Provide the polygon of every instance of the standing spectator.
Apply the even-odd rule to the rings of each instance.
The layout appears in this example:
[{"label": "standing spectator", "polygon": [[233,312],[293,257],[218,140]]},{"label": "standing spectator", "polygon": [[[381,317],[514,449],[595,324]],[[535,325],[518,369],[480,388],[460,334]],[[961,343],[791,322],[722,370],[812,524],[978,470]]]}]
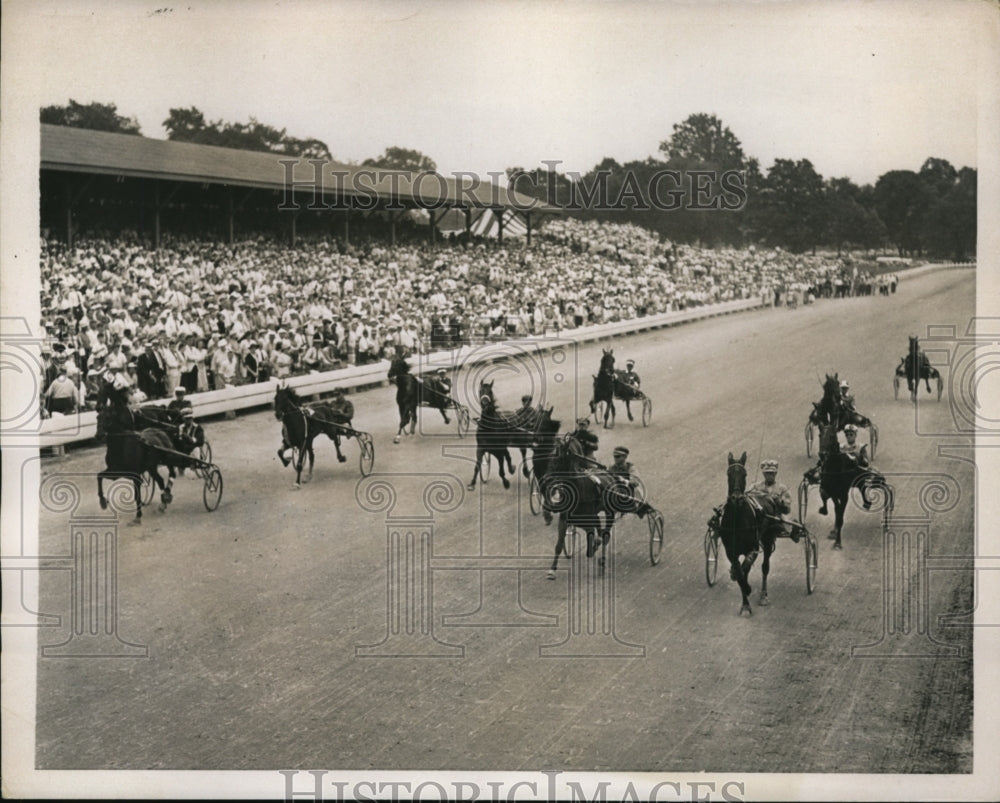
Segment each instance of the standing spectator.
[{"label": "standing spectator", "polygon": [[166,397],[166,369],[161,357],[157,353],[152,342],[146,342],[143,351],[136,360],[136,378],[138,387],[150,400]]},{"label": "standing spectator", "polygon": [[270,377],[269,367],[259,342],[255,339],[251,339],[248,345],[248,350],[244,357],[243,362],[246,373],[247,381],[251,383],[255,383],[267,381]]},{"label": "standing spectator", "polygon": [[221,338],[211,358],[211,366],[214,376],[214,389],[219,390],[235,383],[237,368],[237,362],[227,338]]},{"label": "standing spectator", "polygon": [[70,414],[76,411],[79,401],[79,393],[75,384],[67,375],[65,361],[58,364],[56,377],[45,392],[46,409],[51,413]]}]

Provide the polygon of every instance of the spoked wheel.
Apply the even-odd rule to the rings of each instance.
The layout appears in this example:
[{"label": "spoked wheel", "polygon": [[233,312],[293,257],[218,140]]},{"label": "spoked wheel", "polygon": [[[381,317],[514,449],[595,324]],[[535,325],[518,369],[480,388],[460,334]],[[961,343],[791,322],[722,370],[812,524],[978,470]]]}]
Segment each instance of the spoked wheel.
[{"label": "spoked wheel", "polygon": [[543,497],[540,486],[533,471],[529,476],[529,503],[531,511],[533,515],[539,515],[543,510]]},{"label": "spoked wheel", "polygon": [[706,580],[709,587],[714,586],[717,580],[719,541],[715,531],[712,527],[708,527],[704,538],[705,564],[705,568]]},{"label": "spoked wheel", "polygon": [[870,423],[869,434],[869,441],[871,449],[871,454],[870,458],[873,462],[876,457],[877,446],[878,442],[878,429],[874,423]]},{"label": "spoked wheel", "polygon": [[205,463],[211,463],[212,451],[210,443],[206,440],[198,447],[198,458]]},{"label": "spoked wheel", "polygon": [[936,378],[937,390],[937,401],[940,402],[943,390],[943,378],[938,374]]},{"label": "spoked wheel", "polygon": [[898,400],[900,387],[900,378],[898,374],[893,377],[894,400]]},{"label": "spoked wheel", "polygon": [[143,506],[150,506],[155,498],[156,484],[151,474],[147,473],[142,474],[142,485],[141,490],[142,496],[141,501]]},{"label": "spoked wheel", "polygon": [[456,405],[457,432],[460,438],[464,438],[467,433],[468,433],[470,425],[470,415],[468,409],[461,405]]},{"label": "spoked wheel", "polygon": [[642,422],[644,427],[649,425],[652,415],[652,402],[648,397],[644,397],[642,403]]},{"label": "spoked wheel", "polygon": [[210,512],[216,510],[220,503],[223,491],[223,481],[221,471],[213,465],[205,474],[203,490],[203,499],[206,509]]},{"label": "spoked wheel", "polygon": [[486,482],[490,476],[492,460],[491,455],[488,451],[484,456],[480,466],[480,476],[482,481]]},{"label": "spoked wheel", "polygon": [[658,564],[663,544],[663,537],[664,533],[663,524],[663,517],[659,512],[654,510],[647,513],[647,522],[649,529],[650,538],[649,545],[649,553],[651,564],[654,566]]},{"label": "spoked wheel", "polygon": [[798,489],[798,499],[799,521],[804,522],[806,516],[808,505],[808,498],[809,484],[807,480],[803,479],[800,483]]},{"label": "spoked wheel", "polygon": [[818,567],[818,544],[815,536],[806,531],[804,542],[807,593],[812,594],[816,587],[816,575]]},{"label": "spoked wheel", "polygon": [[812,457],[812,448],[814,436],[814,429],[811,422],[807,422],[805,429],[805,440],[807,457]]},{"label": "spoked wheel", "polygon": [[362,433],[357,436],[360,449],[359,460],[361,474],[366,477],[370,475],[373,469],[375,454],[375,449],[373,441],[370,435],[366,433]]}]

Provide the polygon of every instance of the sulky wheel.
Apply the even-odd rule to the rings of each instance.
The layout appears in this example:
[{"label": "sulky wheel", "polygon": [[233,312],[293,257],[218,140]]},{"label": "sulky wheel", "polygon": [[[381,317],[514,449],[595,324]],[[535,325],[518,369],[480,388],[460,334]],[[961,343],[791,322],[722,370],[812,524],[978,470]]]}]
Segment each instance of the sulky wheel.
[{"label": "sulky wheel", "polygon": [[211,463],[212,455],[212,450],[209,441],[206,439],[198,448],[198,458],[205,463]]},{"label": "sulky wheel", "polygon": [[357,436],[360,449],[359,460],[361,474],[366,477],[370,475],[373,469],[375,454],[375,449],[373,441],[370,435],[366,433],[362,433]]},{"label": "sulky wheel", "polygon": [[649,543],[649,553],[651,564],[654,566],[658,564],[663,544],[664,533],[663,518],[659,511],[651,510],[647,515],[647,522],[649,529],[650,538]]},{"label": "sulky wheel", "polygon": [[937,401],[940,402],[943,390],[943,379],[939,372],[936,377],[937,393]]},{"label": "sulky wheel", "polygon": [[893,379],[894,399],[898,401],[900,386],[900,378],[898,374],[896,374]]},{"label": "sulky wheel", "polygon": [[798,488],[798,497],[799,519],[800,522],[804,522],[806,516],[808,505],[808,499],[809,483],[804,477]]},{"label": "sulky wheel", "polygon": [[714,586],[717,579],[719,540],[715,530],[710,526],[706,531],[704,540],[705,562],[705,568],[706,580],[709,587]]},{"label": "sulky wheel", "polygon": [[204,480],[203,493],[203,499],[206,509],[210,512],[216,510],[220,503],[223,491],[223,481],[221,472],[216,466],[211,466],[206,472]]},{"label": "sulky wheel", "polygon": [[878,442],[878,428],[874,423],[870,423],[869,432],[869,440],[871,451],[870,459],[874,461],[876,457],[876,453]]},{"label": "sulky wheel", "polygon": [[467,433],[468,433],[470,425],[470,417],[467,407],[458,404],[456,407],[457,430],[460,438],[464,438]]},{"label": "sulky wheel", "polygon": [[531,472],[529,476],[529,503],[531,511],[533,515],[539,515],[543,510],[543,503],[544,501],[540,486],[534,472]]},{"label": "sulky wheel", "polygon": [[576,546],[577,530],[574,525],[562,524],[565,528],[565,532],[563,540],[563,554],[568,558],[572,557]]},{"label": "sulky wheel", "polygon": [[595,402],[594,411],[594,420],[597,425],[603,423],[605,413],[606,403],[602,401]]},{"label": "sulky wheel", "polygon": [[649,425],[652,415],[652,403],[650,399],[644,396],[642,402],[642,422],[644,427]]},{"label": "sulky wheel", "polygon": [[806,451],[807,457],[812,457],[812,448],[814,436],[814,428],[811,421],[807,421],[805,428],[805,435]]},{"label": "sulky wheel", "polygon": [[805,533],[804,544],[806,576],[807,593],[812,594],[816,587],[816,576],[818,565],[818,545],[815,536],[808,532]]},{"label": "sulky wheel", "polygon": [[480,476],[482,481],[486,482],[490,476],[492,460],[490,452],[486,452],[480,465]]}]

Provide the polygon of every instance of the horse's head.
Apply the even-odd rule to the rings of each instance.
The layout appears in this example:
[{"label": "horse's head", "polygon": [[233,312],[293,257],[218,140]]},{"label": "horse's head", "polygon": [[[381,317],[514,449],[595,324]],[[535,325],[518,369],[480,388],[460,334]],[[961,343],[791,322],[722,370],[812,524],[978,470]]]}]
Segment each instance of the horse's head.
[{"label": "horse's head", "polygon": [[741,456],[738,460],[734,458],[731,451],[728,456],[727,475],[728,494],[730,498],[744,494],[746,489],[747,475],[746,467],[747,453],[743,452]]},{"label": "horse's head", "polygon": [[909,349],[911,352],[917,350],[919,347],[919,343],[918,336],[914,335],[908,335],[909,343]]},{"label": "horse's head", "polygon": [[300,405],[300,400],[294,388],[284,385],[279,385],[276,391],[274,402],[275,410],[275,417],[280,420],[284,417],[286,413],[299,407]]},{"label": "horse's head", "polygon": [[391,382],[399,377],[410,374],[410,366],[403,353],[397,353],[391,360],[388,374],[388,378]]},{"label": "horse's head", "polygon": [[614,371],[615,359],[613,353],[613,349],[603,349],[600,365],[600,372],[607,373],[613,375]]},{"label": "horse's head", "polygon": [[495,396],[493,388],[494,380],[488,382],[484,380],[480,384],[478,394],[480,399],[487,397],[495,404]]},{"label": "horse's head", "polygon": [[821,461],[832,455],[840,453],[840,449],[837,434],[837,426],[832,424],[820,426],[819,447],[819,456]]}]

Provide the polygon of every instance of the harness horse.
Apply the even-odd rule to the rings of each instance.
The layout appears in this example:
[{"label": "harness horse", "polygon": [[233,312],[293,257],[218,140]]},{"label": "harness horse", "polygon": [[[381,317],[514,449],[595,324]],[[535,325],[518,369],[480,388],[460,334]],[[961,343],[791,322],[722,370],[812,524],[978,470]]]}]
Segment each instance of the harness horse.
[{"label": "harness horse", "polygon": [[894,398],[898,399],[901,382],[905,378],[911,401],[916,402],[920,381],[924,380],[927,392],[932,393],[930,380],[935,379],[937,394],[937,400],[940,401],[943,389],[943,380],[938,370],[931,365],[925,353],[920,349],[918,337],[911,335],[909,339],[909,345],[907,355],[902,358],[896,369],[893,381],[894,389]]},{"label": "harness horse", "polygon": [[851,424],[867,430],[872,460],[874,460],[878,444],[878,428],[872,420],[856,411],[852,400],[844,398],[840,392],[838,373],[827,375],[823,384],[823,396],[819,403],[813,403],[813,409],[810,413],[805,428],[805,435],[807,456],[811,456],[815,432],[827,426],[833,426],[835,432],[841,431],[846,425]]},{"label": "harness horse", "polygon": [[[346,399],[342,398],[305,405],[292,387],[278,385],[274,401],[276,418],[282,422],[282,444],[277,453],[285,468],[294,461],[296,472],[295,490],[300,489],[302,481],[302,472],[307,455],[309,459],[307,482],[312,478],[315,457],[313,445],[315,438],[322,434],[334,442],[338,460],[341,464],[347,460],[341,450],[341,437],[354,437],[358,440],[361,451],[360,461],[363,476],[370,473],[374,460],[374,446],[370,435],[352,429],[353,405]],[[291,460],[285,456],[290,449],[294,453]]]},{"label": "harness horse", "polygon": [[450,386],[431,375],[419,377],[411,373],[411,368],[403,353],[397,353],[391,360],[387,378],[397,386],[396,399],[400,422],[394,443],[399,443],[408,425],[410,436],[415,433],[417,422],[417,407],[426,406],[439,410],[445,424],[451,424],[447,412],[450,408],[455,411],[459,437],[464,437],[468,431],[470,423],[470,417],[468,409],[454,400],[450,394]]},{"label": "harness horse", "polygon": [[[603,420],[603,428],[609,428],[608,419],[611,419],[611,427],[613,427],[616,413],[614,404],[616,380],[614,365],[615,361],[612,349],[602,349],[602,356],[598,372],[593,379],[593,396],[589,404],[590,410],[595,418],[595,422],[599,423]],[[603,414],[600,413],[603,404]]]}]

